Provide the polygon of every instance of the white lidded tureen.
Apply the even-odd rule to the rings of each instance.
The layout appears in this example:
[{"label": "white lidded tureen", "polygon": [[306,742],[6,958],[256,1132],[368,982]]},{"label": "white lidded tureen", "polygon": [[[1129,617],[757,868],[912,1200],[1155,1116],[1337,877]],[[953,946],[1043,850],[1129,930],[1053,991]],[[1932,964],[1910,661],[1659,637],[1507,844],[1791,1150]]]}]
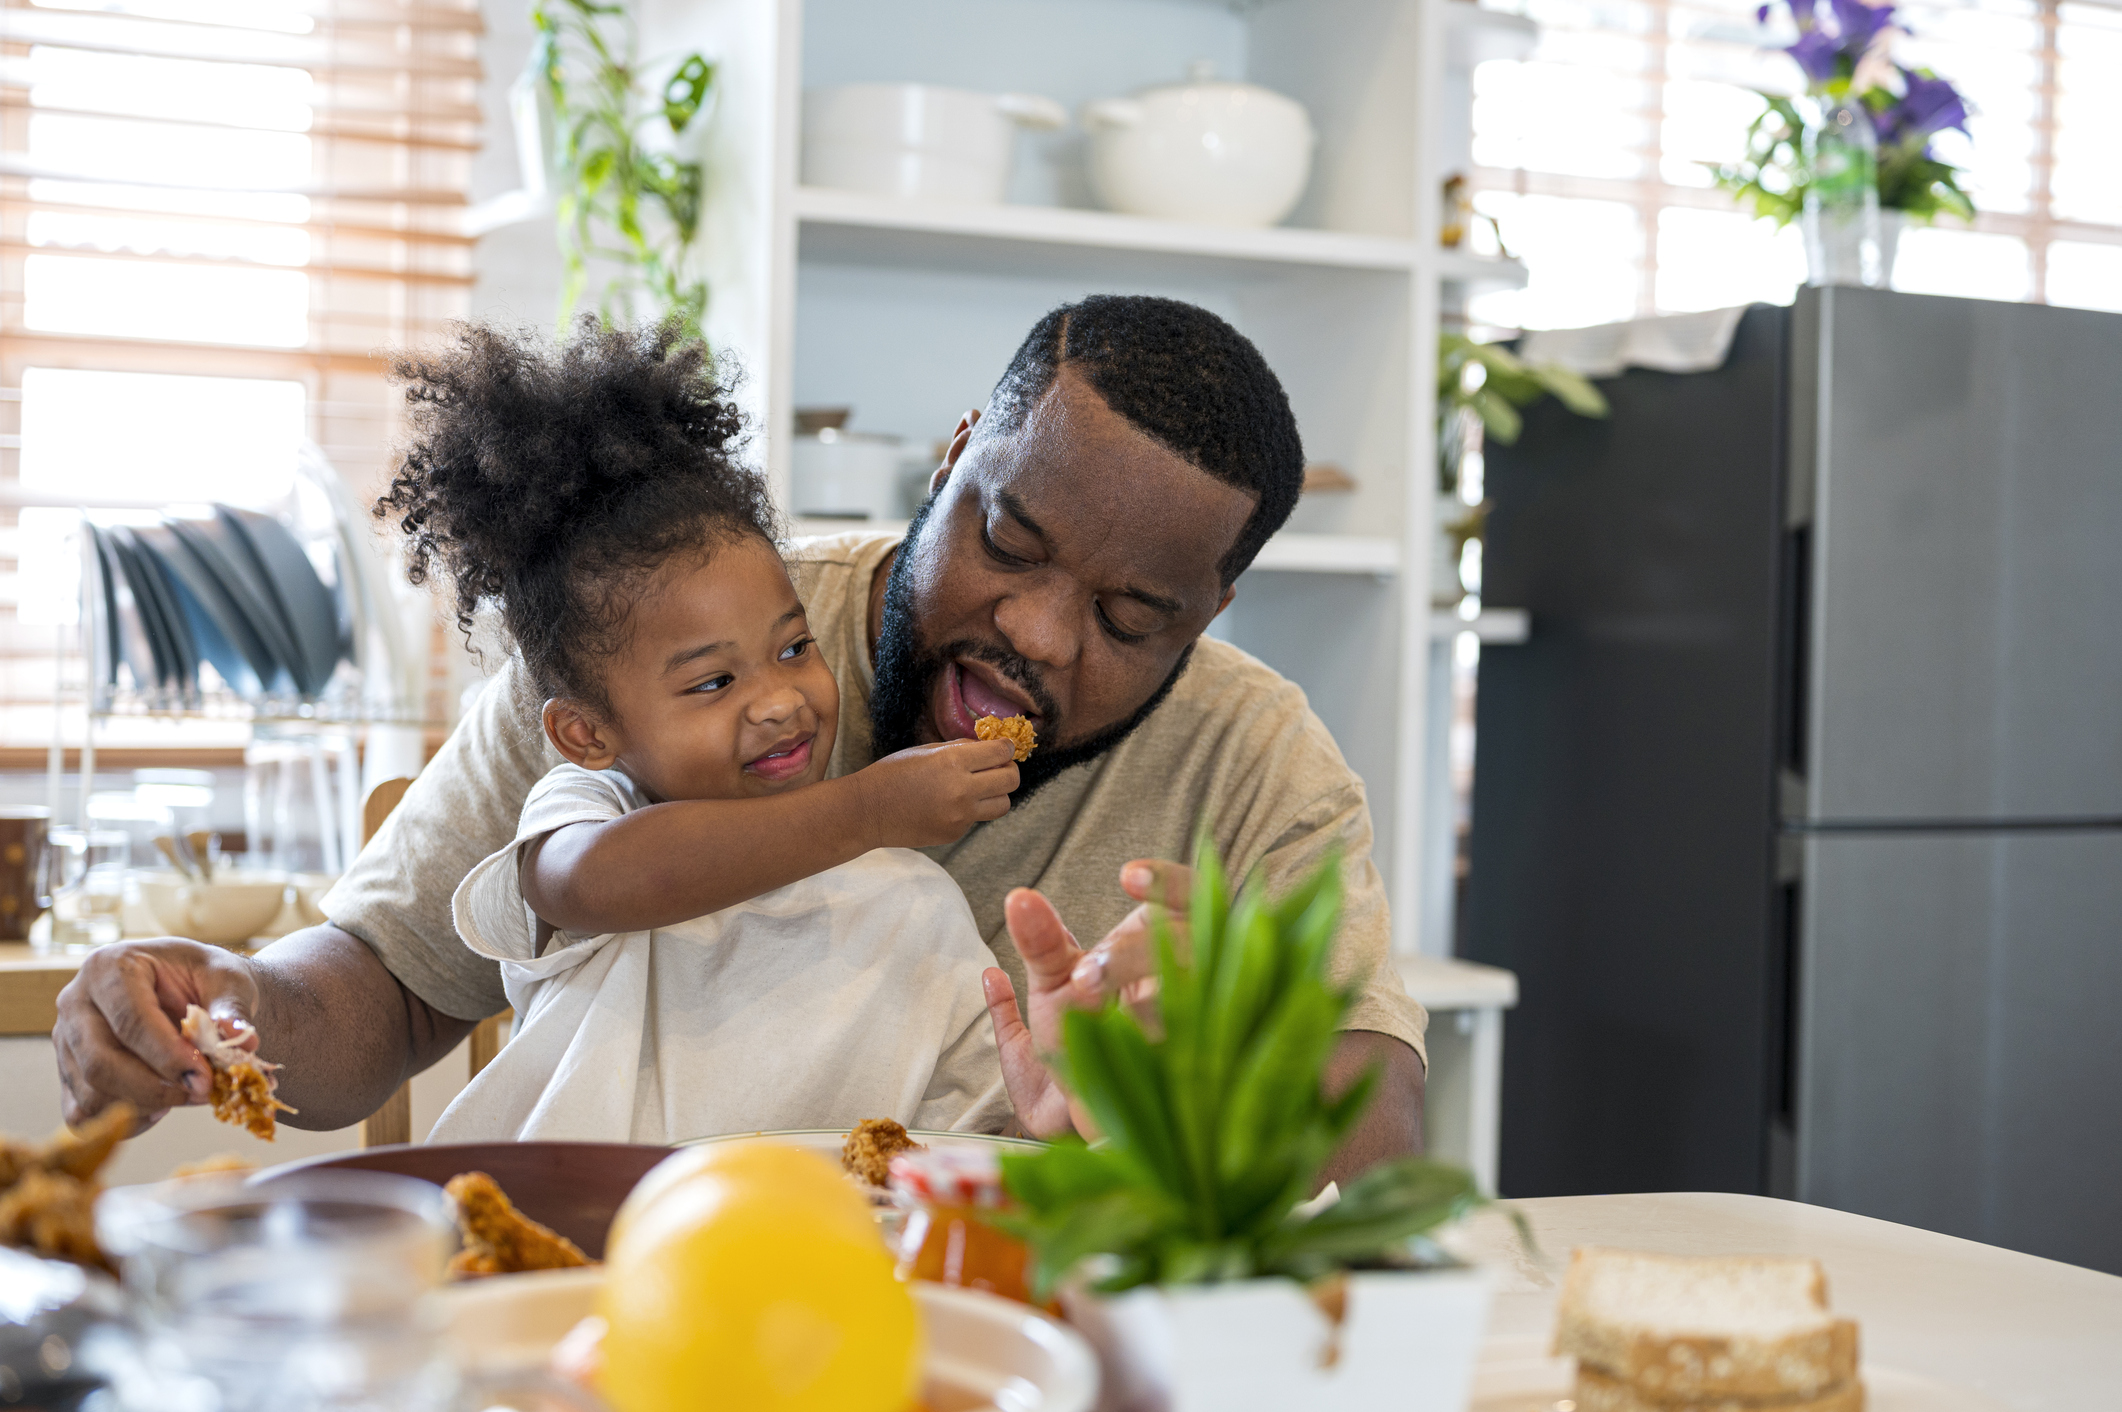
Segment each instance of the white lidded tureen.
[{"label": "white lidded tureen", "polygon": [[1083,107],[1080,121],[1090,136],[1089,175],[1096,197],[1109,209],[1133,214],[1224,225],[1265,226],[1281,222],[1297,204],[1308,180],[1315,136],[1304,106],[1261,85],[1215,79],[1211,63],[1194,63],[1186,83],[1150,88],[1127,98],[1098,100]]}]

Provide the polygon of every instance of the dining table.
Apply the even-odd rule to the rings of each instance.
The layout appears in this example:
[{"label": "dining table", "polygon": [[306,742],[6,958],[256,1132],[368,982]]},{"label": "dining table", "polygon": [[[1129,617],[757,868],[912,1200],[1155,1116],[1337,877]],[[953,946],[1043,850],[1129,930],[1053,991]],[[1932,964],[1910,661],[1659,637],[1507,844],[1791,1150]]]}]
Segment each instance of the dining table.
[{"label": "dining table", "polygon": [[[1824,1265],[1832,1310],[1857,1321],[1872,1412],[2085,1411],[2122,1408],[2122,1277],[1973,1241],[1820,1206],[1753,1195],[1699,1192],[1530,1198],[1506,1203],[1524,1218],[1533,1240],[1530,1246],[1495,1212],[1470,1221],[1453,1242],[1454,1252],[1492,1270],[1493,1303],[1474,1405],[1481,1412],[1563,1408],[1569,1364],[1550,1357],[1557,1298],[1571,1249],[1605,1247],[1684,1255],[1811,1255]],[[1563,1395],[1510,1397],[1511,1388]]]}]

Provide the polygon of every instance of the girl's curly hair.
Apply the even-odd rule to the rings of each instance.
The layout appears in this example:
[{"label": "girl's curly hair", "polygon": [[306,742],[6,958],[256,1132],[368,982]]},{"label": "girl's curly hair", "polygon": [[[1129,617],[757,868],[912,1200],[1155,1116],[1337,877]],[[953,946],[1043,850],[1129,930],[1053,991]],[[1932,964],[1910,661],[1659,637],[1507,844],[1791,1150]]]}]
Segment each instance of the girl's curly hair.
[{"label": "girl's curly hair", "polygon": [[453,586],[456,623],[468,638],[481,601],[499,600],[503,624],[540,691],[610,709],[593,664],[623,648],[630,602],[644,579],[677,550],[706,549],[747,534],[775,543],[780,527],[762,474],[737,459],[745,441],[745,423],[703,344],[671,323],[645,330],[608,328],[586,315],[566,341],[474,323],[457,326],[447,349],[394,357],[393,375],[407,386],[412,435],[387,492],[374,503],[375,516],[395,520],[408,538],[408,577],[421,585],[439,568]]}]

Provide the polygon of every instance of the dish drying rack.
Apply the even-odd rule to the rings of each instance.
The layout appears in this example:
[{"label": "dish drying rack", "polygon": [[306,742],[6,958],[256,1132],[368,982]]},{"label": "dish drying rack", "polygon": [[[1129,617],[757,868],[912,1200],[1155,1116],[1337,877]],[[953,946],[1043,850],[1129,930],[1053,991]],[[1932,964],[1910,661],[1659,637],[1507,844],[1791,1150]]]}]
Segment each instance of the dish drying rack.
[{"label": "dish drying rack", "polygon": [[[416,773],[425,756],[427,654],[423,634],[426,603],[392,591],[398,568],[371,536],[368,519],[318,447],[304,442],[297,451],[292,489],[278,502],[247,509],[216,504],[211,520],[168,514],[158,526],[103,528],[83,514],[80,622],[89,707],[80,758],[80,817],[87,820],[99,729],[118,719],[201,720],[247,724],[245,814],[252,859],[293,870],[289,840],[313,829],[317,850],[311,865],[334,875],[352,861],[362,842],[362,802],[377,782]],[[63,761],[56,730],[49,763],[53,817],[59,817]]]}]

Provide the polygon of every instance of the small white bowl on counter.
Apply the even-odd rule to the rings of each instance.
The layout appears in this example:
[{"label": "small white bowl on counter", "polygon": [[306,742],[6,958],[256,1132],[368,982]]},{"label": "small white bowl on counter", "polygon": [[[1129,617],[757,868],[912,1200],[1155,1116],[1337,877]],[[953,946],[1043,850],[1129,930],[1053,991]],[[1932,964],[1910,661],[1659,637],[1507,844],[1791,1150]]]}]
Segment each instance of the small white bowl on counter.
[{"label": "small white bowl on counter", "polygon": [[285,873],[224,871],[205,883],[168,869],[134,874],[143,902],[169,934],[232,948],[254,939],[274,921],[286,903],[289,881]]}]

